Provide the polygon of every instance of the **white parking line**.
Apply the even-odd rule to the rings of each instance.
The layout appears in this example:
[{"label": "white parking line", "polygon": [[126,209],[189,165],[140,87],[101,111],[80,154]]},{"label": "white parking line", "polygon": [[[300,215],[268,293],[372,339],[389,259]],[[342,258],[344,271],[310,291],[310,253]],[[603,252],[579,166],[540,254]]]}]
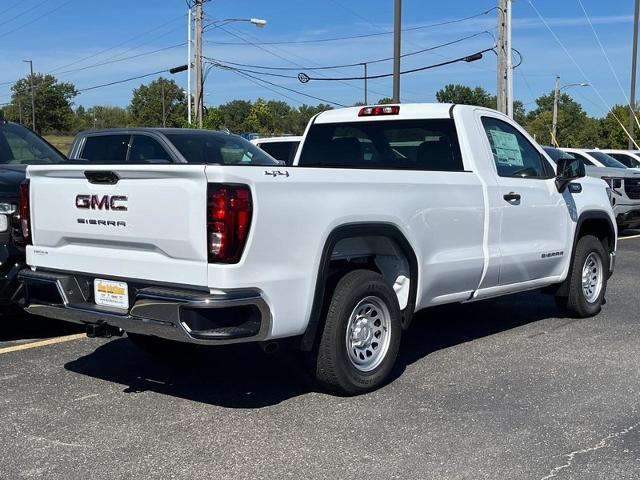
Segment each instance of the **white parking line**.
[{"label": "white parking line", "polygon": [[76,334],[52,338],[44,340],[37,341],[3,348],[0,348],[0,354],[4,354],[34,348],[57,344],[75,340],[83,338],[86,338],[86,334],[82,333],[83,334]]},{"label": "white parking line", "polygon": [[619,237],[618,240],[624,240],[640,238],[640,234],[638,235],[629,236],[623,237]]}]

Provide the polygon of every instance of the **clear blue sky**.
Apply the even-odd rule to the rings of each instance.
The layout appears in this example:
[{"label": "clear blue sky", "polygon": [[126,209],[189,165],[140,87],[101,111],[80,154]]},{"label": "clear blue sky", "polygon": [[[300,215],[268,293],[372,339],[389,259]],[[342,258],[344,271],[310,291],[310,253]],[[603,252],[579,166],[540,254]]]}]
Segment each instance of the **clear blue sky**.
[{"label": "clear blue sky", "polygon": [[[0,0],[0,104],[10,100],[10,82],[25,74],[28,67],[22,60],[32,58],[37,72],[51,72],[80,89],[148,73],[186,63],[186,46],[179,46],[148,55],[145,53],[186,42],[186,0]],[[613,103],[626,103],[629,86],[633,7],[633,0],[581,0],[621,83],[621,89],[598,44],[578,0],[517,0],[514,4],[513,46],[523,54],[523,63],[515,70],[515,95],[529,110],[535,97],[552,90],[556,73],[562,77],[562,83],[591,82],[594,87],[574,88],[570,92],[591,115],[602,116]],[[358,63],[392,56],[392,35],[319,43],[267,45],[230,45],[226,43],[303,41],[386,32],[392,28],[393,0],[213,0],[205,4],[206,15],[212,19],[252,17],[268,19],[268,25],[260,30],[249,23],[237,23],[223,29],[211,29],[205,34],[204,55],[217,59],[256,65],[297,68],[276,73],[296,76],[299,70],[313,76],[314,72],[297,67]],[[403,69],[415,68],[462,56],[493,46],[494,40],[484,29],[495,35],[496,11],[466,21],[404,32],[403,54],[474,35],[453,45],[403,59]],[[480,85],[495,93],[495,55],[489,51],[482,60],[469,64],[461,63],[403,76],[402,97],[404,101],[434,101],[435,92],[447,83]],[[405,29],[471,16],[496,6],[498,0],[458,0],[445,2],[426,0],[404,0],[403,19]],[[216,105],[235,98],[254,99],[258,97],[283,99],[292,104],[319,102],[292,92],[284,92],[291,100],[257,85],[233,72],[212,68],[205,85],[205,103]],[[261,77],[280,85],[346,105],[363,99],[362,82],[312,81],[304,85],[294,78]],[[154,78],[147,78],[84,92],[75,98],[75,105],[128,105],[133,88]],[[391,94],[391,80],[370,81],[370,102]],[[329,77],[361,76],[361,67],[320,72]],[[530,3],[537,8],[579,66],[571,60],[539,18]],[[390,73],[391,62],[372,64],[370,74]],[[186,71],[172,77],[186,89]],[[143,54],[117,63],[112,61]]]}]

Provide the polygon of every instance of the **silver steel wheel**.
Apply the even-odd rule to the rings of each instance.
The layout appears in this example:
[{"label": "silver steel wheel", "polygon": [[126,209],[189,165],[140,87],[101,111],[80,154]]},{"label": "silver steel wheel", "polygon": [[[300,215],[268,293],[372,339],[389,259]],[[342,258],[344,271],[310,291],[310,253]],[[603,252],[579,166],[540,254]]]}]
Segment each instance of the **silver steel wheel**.
[{"label": "silver steel wheel", "polygon": [[595,303],[601,292],[604,278],[603,265],[601,257],[596,252],[591,252],[587,257],[583,266],[582,273],[582,287],[585,300],[589,303]]},{"label": "silver steel wheel", "polygon": [[346,345],[349,358],[354,367],[361,371],[366,372],[373,370],[383,361],[389,349],[391,334],[391,318],[389,310],[383,301],[375,296],[368,296],[360,301],[353,310],[349,318],[346,333]]}]

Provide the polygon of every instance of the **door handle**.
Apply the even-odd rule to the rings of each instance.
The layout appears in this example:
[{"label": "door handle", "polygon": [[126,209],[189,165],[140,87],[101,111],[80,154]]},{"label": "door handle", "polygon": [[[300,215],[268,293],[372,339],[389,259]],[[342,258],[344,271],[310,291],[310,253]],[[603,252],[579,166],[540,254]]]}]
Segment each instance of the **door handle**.
[{"label": "door handle", "polygon": [[521,199],[521,195],[514,192],[508,192],[510,193],[504,195],[503,198],[507,201],[511,203],[515,203],[520,201]]}]

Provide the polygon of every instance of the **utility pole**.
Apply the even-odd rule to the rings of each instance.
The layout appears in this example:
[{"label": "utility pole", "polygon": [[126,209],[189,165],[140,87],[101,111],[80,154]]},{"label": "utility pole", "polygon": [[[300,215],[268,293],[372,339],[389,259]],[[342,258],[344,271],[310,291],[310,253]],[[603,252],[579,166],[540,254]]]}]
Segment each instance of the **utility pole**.
[{"label": "utility pole", "polygon": [[507,109],[507,115],[513,119],[513,65],[512,61],[513,57],[512,52],[512,0],[507,0],[506,29],[506,57],[507,63],[506,67],[507,83],[506,93]]},{"label": "utility pole", "polygon": [[191,70],[193,61],[191,52],[192,42],[192,9],[189,3],[188,16],[188,23],[187,40],[188,38],[187,47],[187,64],[188,68],[187,73],[187,120],[190,125],[192,121],[192,97],[191,90],[192,86],[191,77]]},{"label": "utility pole", "polygon": [[160,79],[161,88],[162,108],[162,124],[163,128],[166,128],[166,110],[165,95],[165,91],[164,80],[161,76]]},{"label": "utility pole", "polygon": [[35,102],[35,93],[33,79],[34,75],[33,70],[33,64],[32,60],[24,60],[22,61],[30,64],[30,80],[31,98],[32,120],[32,129],[35,133],[36,129],[36,125]]},{"label": "utility pole", "polygon": [[195,91],[196,113],[196,119],[198,128],[203,128],[203,82],[202,59],[202,42],[203,24],[202,22],[203,12],[202,8],[203,0],[195,0],[195,76],[196,86]]},{"label": "utility pole", "polygon": [[362,64],[364,69],[364,104],[368,106],[368,65],[366,62]]},{"label": "utility pole", "polygon": [[628,148],[631,150],[635,148],[634,142],[635,120],[634,112],[636,105],[636,85],[637,63],[638,35],[638,31],[640,20],[640,0],[635,0],[634,19],[634,31],[633,35],[632,58],[631,84],[630,101],[630,108],[629,131],[630,137],[628,143]]},{"label": "utility pole", "polygon": [[21,102],[19,98],[17,100],[18,104],[19,114],[19,123],[22,124],[23,124],[22,109]]},{"label": "utility pole", "polygon": [[556,76],[554,96],[553,110],[552,131],[552,141],[556,147],[560,147],[557,141],[557,131],[558,113],[558,109],[560,89],[560,77]]},{"label": "utility pole", "polygon": [[400,79],[401,57],[401,38],[402,34],[401,7],[401,0],[395,0],[394,13],[394,53],[393,58],[393,103],[400,103]]},{"label": "utility pole", "polygon": [[501,112],[507,114],[507,105],[506,92],[507,88],[506,83],[507,79],[506,72],[506,24],[507,0],[499,0],[498,5],[497,16],[498,20],[497,31],[498,36],[497,41],[497,85],[496,89],[497,95],[497,104],[496,109]]}]

